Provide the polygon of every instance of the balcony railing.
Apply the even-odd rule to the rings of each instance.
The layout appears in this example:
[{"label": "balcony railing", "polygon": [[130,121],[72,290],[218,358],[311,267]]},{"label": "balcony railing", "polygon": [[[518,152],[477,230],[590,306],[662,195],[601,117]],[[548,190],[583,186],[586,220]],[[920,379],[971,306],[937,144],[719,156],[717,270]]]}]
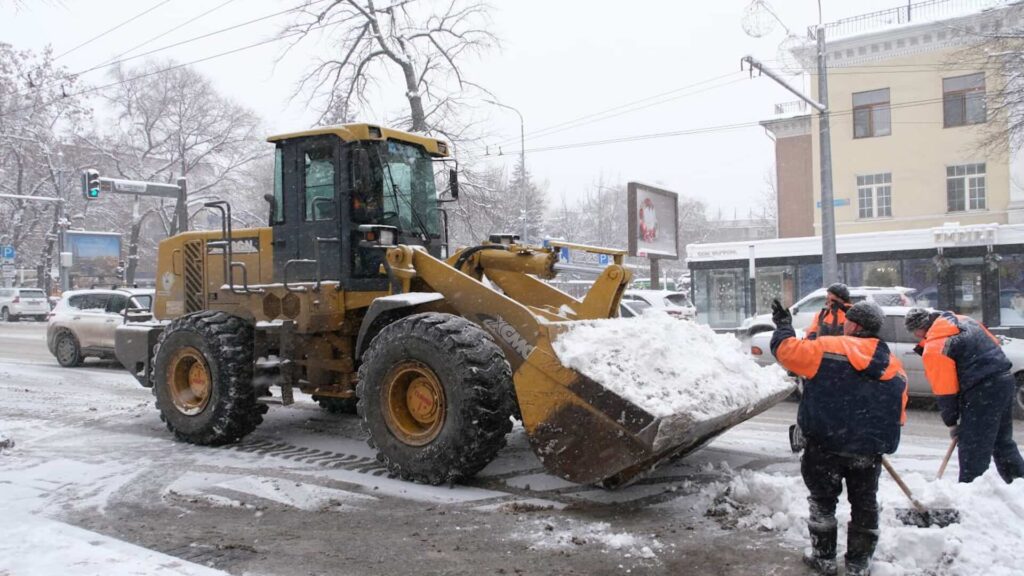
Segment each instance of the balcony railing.
[{"label": "balcony railing", "polygon": [[[839,20],[825,24],[826,39],[830,40],[867,33],[889,26],[919,22],[935,21],[967,14],[989,8],[994,8],[1012,4],[1016,0],[926,0],[889,9],[864,14]],[[809,26],[808,37],[814,38],[815,26]]]},{"label": "balcony railing", "polygon": [[795,100],[797,101],[792,101],[774,104],[774,114],[778,116],[785,115],[789,115],[802,113],[806,113],[808,108],[807,103],[801,100]]}]

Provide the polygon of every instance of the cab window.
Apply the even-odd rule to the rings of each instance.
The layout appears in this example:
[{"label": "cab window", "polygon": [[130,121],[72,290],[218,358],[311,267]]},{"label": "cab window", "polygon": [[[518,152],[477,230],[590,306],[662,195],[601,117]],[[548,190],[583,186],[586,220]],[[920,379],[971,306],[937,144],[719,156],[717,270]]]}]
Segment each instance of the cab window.
[{"label": "cab window", "polygon": [[305,221],[334,219],[333,203],[317,199],[322,198],[334,200],[334,167],[332,149],[330,145],[308,149],[304,154]]}]

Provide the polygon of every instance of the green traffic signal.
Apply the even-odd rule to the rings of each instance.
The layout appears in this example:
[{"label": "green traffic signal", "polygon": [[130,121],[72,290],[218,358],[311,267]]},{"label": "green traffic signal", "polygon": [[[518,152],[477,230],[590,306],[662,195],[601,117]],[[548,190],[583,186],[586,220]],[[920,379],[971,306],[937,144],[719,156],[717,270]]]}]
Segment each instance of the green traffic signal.
[{"label": "green traffic signal", "polygon": [[99,199],[100,194],[100,177],[98,171],[93,169],[83,170],[81,176],[81,180],[83,197],[87,200]]}]

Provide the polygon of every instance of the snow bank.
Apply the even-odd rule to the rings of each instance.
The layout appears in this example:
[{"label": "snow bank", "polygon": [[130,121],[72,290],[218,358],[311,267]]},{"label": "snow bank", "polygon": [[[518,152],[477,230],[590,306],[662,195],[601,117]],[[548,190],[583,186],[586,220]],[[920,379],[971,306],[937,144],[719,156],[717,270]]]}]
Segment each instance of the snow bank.
[{"label": "snow bank", "polygon": [[[993,469],[970,484],[960,484],[949,478],[939,481],[913,473],[905,475],[904,479],[925,507],[955,507],[961,512],[961,522],[944,528],[920,528],[904,526],[895,516],[895,508],[910,508],[909,502],[892,480],[883,475],[880,484],[879,500],[882,507],[880,542],[874,559],[873,574],[880,576],[907,576],[915,574],[942,576],[971,576],[981,574],[992,576],[1019,574],[1024,560],[1024,483],[1024,479],[1007,486]],[[742,471],[727,484],[709,488],[704,494],[713,500],[707,515],[718,518],[727,527],[753,528],[781,533],[787,543],[799,548],[809,546],[806,524],[807,514],[806,489],[800,476],[771,475],[759,472]],[[849,519],[849,507],[843,494],[837,514],[840,524],[840,555],[844,552],[845,526]]]},{"label": "snow bank", "polygon": [[707,326],[680,320],[656,311],[649,311],[641,317],[577,322],[553,342],[553,348],[564,365],[583,374],[656,416],[663,417],[684,413],[696,420],[705,420],[753,405],[760,400],[794,387],[777,365],[760,367],[742,350],[740,342],[731,335],[717,334]]}]

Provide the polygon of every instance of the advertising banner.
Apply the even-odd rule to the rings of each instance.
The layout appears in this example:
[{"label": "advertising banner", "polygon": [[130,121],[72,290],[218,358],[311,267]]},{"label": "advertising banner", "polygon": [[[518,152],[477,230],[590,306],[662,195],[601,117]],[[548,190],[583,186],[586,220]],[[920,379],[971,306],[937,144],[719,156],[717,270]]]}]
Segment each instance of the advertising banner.
[{"label": "advertising banner", "polygon": [[636,182],[629,182],[627,186],[628,202],[628,227],[629,239],[628,248],[630,256],[678,260],[678,238],[677,221],[678,197],[676,193]]},{"label": "advertising banner", "polygon": [[112,278],[116,277],[121,256],[121,234],[117,233],[74,231],[68,231],[65,235],[65,250],[72,253],[72,265],[68,273],[78,277],[101,278]]}]

